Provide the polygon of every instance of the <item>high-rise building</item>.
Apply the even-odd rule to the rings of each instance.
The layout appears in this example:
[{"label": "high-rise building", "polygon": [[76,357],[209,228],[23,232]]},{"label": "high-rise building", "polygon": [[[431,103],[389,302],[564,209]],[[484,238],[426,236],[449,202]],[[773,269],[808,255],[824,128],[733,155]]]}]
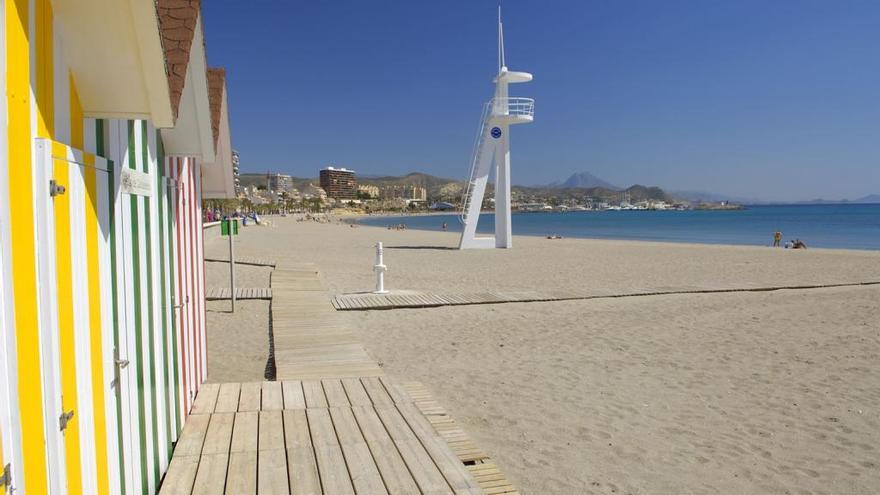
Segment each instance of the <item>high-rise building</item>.
[{"label": "high-rise building", "polygon": [[331,166],[320,171],[320,187],[324,189],[330,198],[339,199],[356,199],[357,195],[357,183],[354,171],[343,168],[336,168]]},{"label": "high-rise building", "polygon": [[268,175],[267,180],[267,189],[272,192],[276,193],[286,192],[292,189],[292,178],[290,175],[278,174],[277,173]]}]

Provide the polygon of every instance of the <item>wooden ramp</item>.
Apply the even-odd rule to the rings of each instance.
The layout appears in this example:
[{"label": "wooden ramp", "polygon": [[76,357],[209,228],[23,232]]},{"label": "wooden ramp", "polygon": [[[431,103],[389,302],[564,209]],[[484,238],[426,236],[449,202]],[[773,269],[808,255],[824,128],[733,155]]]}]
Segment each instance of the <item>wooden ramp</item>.
[{"label": "wooden ramp", "polygon": [[479,463],[466,466],[418,405],[426,399],[410,397],[405,388],[394,384],[383,378],[369,377],[337,380],[209,384],[203,385],[185,425],[159,493],[168,495],[223,494],[448,494],[515,493],[499,482],[494,465]]},{"label": "wooden ramp", "polygon": [[705,294],[743,292],[765,292],[781,290],[803,290],[844,287],[880,285],[880,280],[848,283],[775,286],[766,286],[748,283],[732,284],[726,287],[686,286],[636,287],[623,290],[591,288],[568,290],[544,291],[496,291],[474,292],[430,293],[415,291],[394,291],[388,294],[359,293],[336,295],[331,300],[333,307],[339,311],[362,310],[381,310],[405,308],[424,308],[445,306],[553,301],[579,300],[683,294]]},{"label": "wooden ramp", "polygon": [[273,300],[271,314],[276,374],[278,380],[299,379],[317,379],[378,376],[383,374],[377,363],[368,355],[357,337],[347,326],[344,318],[335,311],[319,274],[314,265],[298,265],[275,269],[271,277]]},{"label": "wooden ramp", "polygon": [[[246,257],[242,257],[240,258],[236,258],[235,263],[238,265],[247,265],[256,266],[275,267],[277,262],[270,260],[266,260],[254,258]],[[206,257],[204,261],[209,262],[229,263],[229,259],[223,258],[216,258]]]},{"label": "wooden ramp", "polygon": [[[272,299],[273,293],[271,288],[262,287],[264,288],[235,288],[236,300],[257,299],[263,299],[265,300]],[[215,287],[210,287],[206,289],[205,296],[206,300],[226,300],[230,299],[231,293],[230,288],[226,287],[221,288]]]},{"label": "wooden ramp", "polygon": [[446,442],[459,459],[465,464],[481,488],[488,494],[519,494],[515,487],[505,476],[485,452],[481,450],[457,424],[454,420],[431,395],[425,386],[418,382],[406,382],[401,385],[418,409],[428,420],[435,430]]}]

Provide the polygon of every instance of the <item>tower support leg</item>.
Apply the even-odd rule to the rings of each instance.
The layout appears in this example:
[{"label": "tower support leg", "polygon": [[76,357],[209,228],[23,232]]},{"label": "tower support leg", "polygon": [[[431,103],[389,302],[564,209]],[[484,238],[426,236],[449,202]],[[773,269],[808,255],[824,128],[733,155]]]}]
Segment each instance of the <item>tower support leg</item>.
[{"label": "tower support leg", "polygon": [[496,175],[495,194],[495,248],[512,248],[511,201],[510,162],[510,157],[508,135],[509,125],[501,126],[502,134],[498,141],[495,154]]}]

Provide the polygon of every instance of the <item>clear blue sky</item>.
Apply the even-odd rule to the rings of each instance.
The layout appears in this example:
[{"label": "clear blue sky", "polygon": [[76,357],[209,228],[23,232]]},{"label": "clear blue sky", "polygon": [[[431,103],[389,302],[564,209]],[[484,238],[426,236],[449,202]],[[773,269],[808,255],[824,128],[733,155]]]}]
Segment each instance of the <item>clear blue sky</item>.
[{"label": "clear blue sky", "polygon": [[[535,73],[533,83],[512,86],[512,95],[536,97],[536,122],[512,129],[513,183],[528,185],[561,180],[576,171],[588,171],[617,185],[644,184],[675,190],[699,190],[760,199],[853,198],[880,191],[880,0],[784,0],[674,1],[503,0],[508,67]],[[492,95],[491,79],[496,70],[495,0],[391,1],[251,1],[213,0],[203,4],[209,64],[227,67],[233,145],[240,151],[243,171],[276,171],[297,176],[316,176],[318,169],[332,163],[365,174],[400,174],[416,171],[465,180],[482,102]]]}]

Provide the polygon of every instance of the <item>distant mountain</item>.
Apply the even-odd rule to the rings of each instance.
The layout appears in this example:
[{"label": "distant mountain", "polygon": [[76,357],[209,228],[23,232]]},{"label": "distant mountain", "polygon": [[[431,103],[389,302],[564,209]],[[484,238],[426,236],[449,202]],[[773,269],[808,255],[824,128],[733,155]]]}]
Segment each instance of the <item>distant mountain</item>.
[{"label": "distant mountain", "polygon": [[849,199],[831,200],[821,199],[821,198],[812,200],[793,203],[794,204],[869,204],[880,203],[880,194],[872,194],[860,198],[851,200]]},{"label": "distant mountain", "polygon": [[672,191],[667,194],[677,199],[692,202],[716,202],[725,201],[734,203],[756,205],[811,205],[834,204],[861,204],[880,203],[880,194],[872,194],[856,199],[845,199],[831,200],[820,198],[803,201],[778,201],[762,199],[737,197],[702,191]]},{"label": "distant mountain", "polygon": [[619,191],[623,189],[599,178],[588,172],[573,173],[569,178],[562,182],[555,182],[548,185],[547,187],[556,188],[601,188]]},{"label": "distant mountain", "polygon": [[674,199],[658,187],[651,187],[639,185],[634,185],[624,189],[610,189],[603,187],[592,187],[588,188],[578,187],[552,187],[548,186],[538,187],[512,186],[512,193],[516,201],[531,202],[558,201],[570,199],[579,199],[590,198],[608,201],[619,201],[624,198],[623,193],[628,197],[630,202],[634,203],[645,200],[660,200],[670,202]]},{"label": "distant mountain", "polygon": [[860,198],[856,199],[851,202],[858,203],[880,203],[880,194],[871,194]]}]

